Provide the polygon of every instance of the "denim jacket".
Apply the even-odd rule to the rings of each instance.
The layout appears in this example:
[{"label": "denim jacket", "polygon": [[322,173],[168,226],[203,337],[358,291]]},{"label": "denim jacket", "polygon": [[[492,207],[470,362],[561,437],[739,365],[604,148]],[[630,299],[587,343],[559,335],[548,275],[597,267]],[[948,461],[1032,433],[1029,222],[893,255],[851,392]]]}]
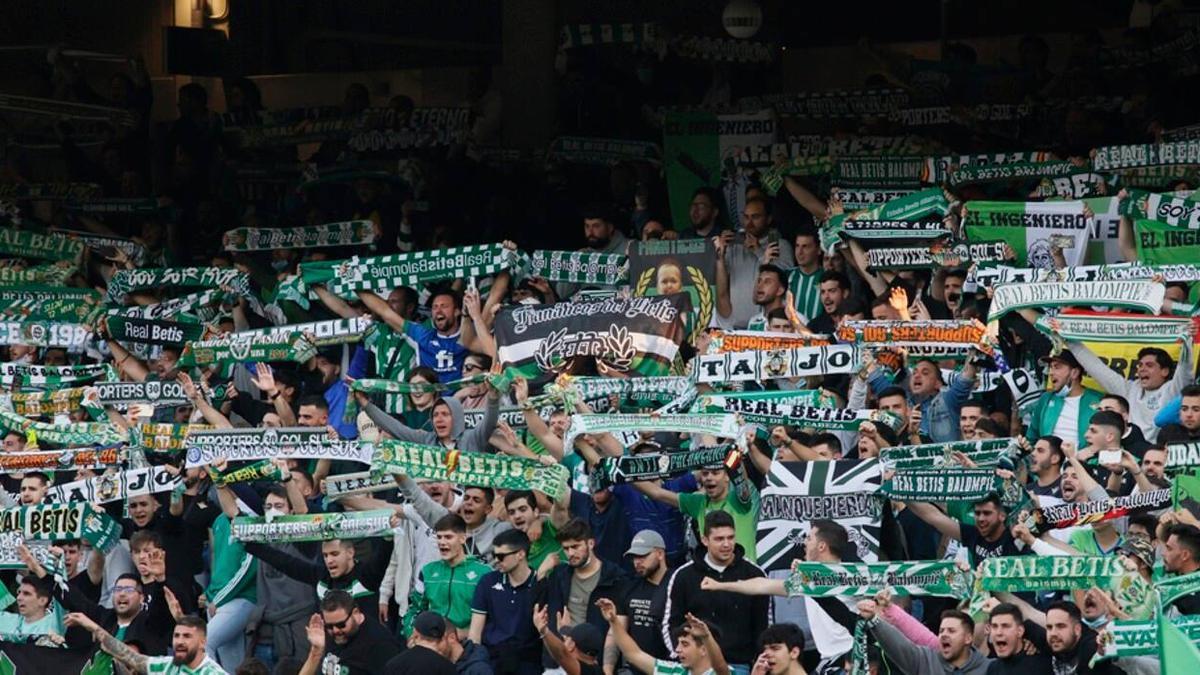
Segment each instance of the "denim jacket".
[{"label": "denim jacket", "polygon": [[[910,406],[921,409],[921,426],[919,430],[921,436],[935,443],[940,443],[956,441],[961,439],[959,420],[961,408],[970,396],[974,388],[974,381],[965,377],[960,373],[955,373],[936,395],[916,398],[910,391],[907,398]],[[876,395],[893,385],[881,368],[876,370],[868,377],[868,383]],[[903,382],[903,388],[909,392],[907,379]]]}]

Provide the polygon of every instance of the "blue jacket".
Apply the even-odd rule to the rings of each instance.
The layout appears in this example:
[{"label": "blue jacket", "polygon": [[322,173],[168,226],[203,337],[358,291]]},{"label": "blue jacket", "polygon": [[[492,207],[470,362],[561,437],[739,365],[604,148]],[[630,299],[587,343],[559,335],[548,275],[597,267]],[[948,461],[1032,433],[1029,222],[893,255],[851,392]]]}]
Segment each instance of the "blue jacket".
[{"label": "blue jacket", "polygon": [[[942,443],[961,440],[959,417],[961,408],[969,398],[974,388],[974,380],[968,379],[959,373],[955,373],[947,384],[935,395],[918,399],[909,391],[906,379],[903,386],[907,393],[909,406],[920,409],[922,414],[920,431],[921,436],[935,443]],[[881,369],[877,369],[868,377],[868,383],[876,395],[893,385]]]}]

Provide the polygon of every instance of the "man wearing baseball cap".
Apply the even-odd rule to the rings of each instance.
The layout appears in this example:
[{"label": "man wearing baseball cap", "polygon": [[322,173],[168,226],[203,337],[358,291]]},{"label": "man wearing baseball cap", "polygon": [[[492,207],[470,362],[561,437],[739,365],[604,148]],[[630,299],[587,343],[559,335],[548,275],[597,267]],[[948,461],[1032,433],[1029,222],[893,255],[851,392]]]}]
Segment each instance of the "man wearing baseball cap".
[{"label": "man wearing baseball cap", "polygon": [[533,623],[551,656],[559,665],[567,675],[602,675],[601,658],[605,640],[605,633],[595,626],[583,621],[574,625],[567,625],[572,619],[565,608],[557,614],[557,623],[561,638],[550,628],[548,606],[543,604],[533,606]]},{"label": "man wearing baseball cap", "polygon": [[[635,535],[625,556],[631,560],[636,575],[616,601],[618,615],[617,619],[638,644],[653,658],[666,660],[670,658],[670,653],[661,637],[661,631],[667,586],[664,582],[670,572],[666,559],[666,549],[664,540],[658,532],[646,528]],[[619,653],[614,642],[605,654],[605,663],[615,663]],[[630,665],[635,672],[642,672]]]},{"label": "man wearing baseball cap", "polygon": [[387,675],[456,675],[456,669],[453,663],[442,655],[442,647],[447,629],[445,619],[436,612],[424,611],[416,616],[411,624],[413,629],[408,649],[387,662],[385,671]]},{"label": "man wearing baseball cap", "polygon": [[1044,436],[1053,435],[1068,441],[1073,440],[1078,448],[1086,446],[1085,434],[1093,412],[1099,404],[1102,394],[1082,387],[1083,368],[1071,351],[1065,350],[1041,360],[1047,367],[1048,391],[1041,394],[1034,407],[1030,423],[1027,428],[1026,436],[1031,443]]}]

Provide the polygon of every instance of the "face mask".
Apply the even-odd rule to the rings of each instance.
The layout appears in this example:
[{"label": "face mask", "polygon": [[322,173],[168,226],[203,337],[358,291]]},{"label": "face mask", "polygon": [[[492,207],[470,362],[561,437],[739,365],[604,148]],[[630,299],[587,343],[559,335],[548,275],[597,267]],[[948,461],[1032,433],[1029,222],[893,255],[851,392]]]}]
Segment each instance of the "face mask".
[{"label": "face mask", "polygon": [[285,513],[282,509],[270,508],[266,508],[264,511],[264,519],[269,523],[275,518],[285,515]]},{"label": "face mask", "polygon": [[1071,389],[1071,385],[1069,383],[1054,392],[1054,396],[1061,398],[1066,398],[1069,394]]},{"label": "face mask", "polygon": [[1093,619],[1089,619],[1085,617],[1082,620],[1083,623],[1094,630],[1098,630],[1103,626],[1108,623],[1109,619],[1107,615],[1105,614]]},{"label": "face mask", "polygon": [[277,272],[281,272],[287,269],[289,263],[285,260],[271,260],[271,267]]}]

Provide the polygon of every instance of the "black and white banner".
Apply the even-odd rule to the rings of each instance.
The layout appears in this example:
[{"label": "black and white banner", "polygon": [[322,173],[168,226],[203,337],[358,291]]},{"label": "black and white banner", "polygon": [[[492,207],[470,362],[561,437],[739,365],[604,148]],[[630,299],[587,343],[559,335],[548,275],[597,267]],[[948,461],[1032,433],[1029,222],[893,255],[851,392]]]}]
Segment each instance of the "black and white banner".
[{"label": "black and white banner", "polygon": [[216,429],[192,432],[187,439],[187,468],[206,465],[221,457],[234,461],[289,458],[347,460],[370,465],[374,449],[373,445],[351,440],[330,439],[325,428],[292,427],[288,428],[243,429]]},{"label": "black and white banner", "polygon": [[854,345],[830,345],[826,346],[775,350],[731,352],[698,356],[697,365],[697,381],[701,383],[755,381],[766,379],[802,377],[854,373],[860,363]]},{"label": "black and white banner", "polygon": [[159,466],[153,466],[106,474],[87,479],[51,486],[45,496],[45,503],[62,503],[75,502],[104,503],[123,500],[133,497],[171,491],[180,483],[180,477]]}]

